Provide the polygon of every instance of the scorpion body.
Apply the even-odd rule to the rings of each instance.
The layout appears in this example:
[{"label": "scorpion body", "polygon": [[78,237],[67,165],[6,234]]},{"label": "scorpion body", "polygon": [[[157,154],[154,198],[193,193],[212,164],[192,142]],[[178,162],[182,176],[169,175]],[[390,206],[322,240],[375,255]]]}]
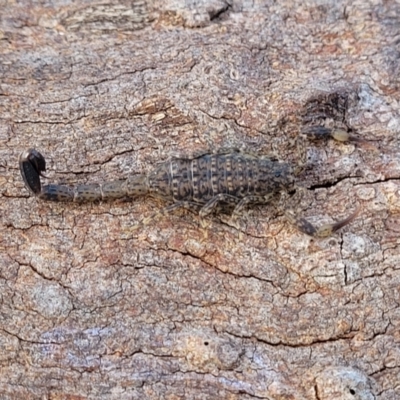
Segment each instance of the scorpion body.
[{"label": "scorpion body", "polygon": [[[305,163],[303,154],[299,165],[295,167],[290,164],[235,151],[218,153],[206,153],[193,158],[175,158],[159,164],[147,175],[132,175],[126,179],[93,184],[82,184],[75,187],[53,184],[41,186],[40,177],[46,168],[44,158],[37,150],[31,149],[20,155],[20,171],[27,188],[40,199],[50,201],[79,202],[101,200],[109,200],[126,197],[137,197],[150,195],[173,203],[163,210],[169,212],[181,207],[198,211],[202,219],[220,206],[228,204],[234,207],[233,215],[238,215],[247,205],[268,203],[277,193],[291,191],[294,187],[295,177],[302,171]],[[306,234],[318,237],[325,237],[352,221],[357,214],[358,210],[347,218],[336,223],[317,228],[304,219],[287,214],[289,221]],[[319,127],[310,129],[306,133],[313,137],[330,137],[342,141],[353,140],[350,136],[342,131],[335,131]]]}]

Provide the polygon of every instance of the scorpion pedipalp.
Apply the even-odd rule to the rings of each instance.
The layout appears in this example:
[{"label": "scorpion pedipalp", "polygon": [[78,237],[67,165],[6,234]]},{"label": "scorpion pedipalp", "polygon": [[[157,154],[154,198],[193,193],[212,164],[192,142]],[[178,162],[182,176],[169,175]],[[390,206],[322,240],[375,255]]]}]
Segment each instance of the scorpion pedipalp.
[{"label": "scorpion pedipalp", "polygon": [[318,228],[305,219],[303,218],[297,218],[293,216],[290,212],[286,212],[285,215],[288,220],[292,224],[300,231],[310,236],[318,238],[325,238],[330,236],[334,233],[340,229],[353,221],[357,216],[361,210],[361,207],[358,207],[353,213],[344,219],[334,223],[330,224],[326,224]]},{"label": "scorpion pedipalp", "polygon": [[343,129],[337,128],[332,128],[321,126],[306,126],[301,131],[302,134],[307,136],[307,138],[314,140],[329,139],[333,139],[339,142],[352,142],[360,144],[365,144],[371,147],[371,143],[367,140],[361,138],[357,136],[351,134],[347,131]]}]

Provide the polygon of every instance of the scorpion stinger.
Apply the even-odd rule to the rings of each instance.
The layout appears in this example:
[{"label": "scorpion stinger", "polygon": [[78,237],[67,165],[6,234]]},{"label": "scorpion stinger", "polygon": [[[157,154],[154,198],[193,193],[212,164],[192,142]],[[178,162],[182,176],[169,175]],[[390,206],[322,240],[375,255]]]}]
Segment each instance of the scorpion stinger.
[{"label": "scorpion stinger", "polygon": [[41,153],[34,149],[30,149],[26,152],[21,153],[19,160],[20,171],[26,186],[32,193],[36,195],[41,192],[40,176],[46,177],[42,172],[46,170],[46,163],[44,158]]},{"label": "scorpion stinger", "polygon": [[34,149],[29,149],[28,151],[21,154],[19,160],[20,171],[26,186],[33,194],[42,200],[62,202],[80,202],[102,200],[110,200],[127,197],[136,197],[144,195],[148,193],[148,188],[147,177],[144,175],[133,175],[123,180],[110,181],[102,183],[82,184],[72,187],[63,185],[53,184],[41,186],[40,176],[45,177],[42,173],[45,169],[45,159],[41,153]]}]

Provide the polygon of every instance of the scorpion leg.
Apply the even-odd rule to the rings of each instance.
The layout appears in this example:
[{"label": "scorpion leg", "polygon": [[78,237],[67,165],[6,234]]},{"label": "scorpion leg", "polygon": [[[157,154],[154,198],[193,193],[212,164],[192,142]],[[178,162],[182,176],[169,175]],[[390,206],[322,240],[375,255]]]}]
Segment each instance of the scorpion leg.
[{"label": "scorpion leg", "polygon": [[236,206],[240,201],[240,199],[234,196],[227,194],[223,193],[219,193],[219,194],[210,199],[201,209],[199,213],[200,218],[204,218],[214,211],[220,203],[225,203],[232,204]]},{"label": "scorpion leg", "polygon": [[246,206],[253,204],[265,204],[267,203],[274,197],[275,193],[272,193],[265,196],[249,195],[241,199],[234,209],[232,213],[232,217],[237,217],[243,210]]},{"label": "scorpion leg", "polygon": [[356,218],[360,211],[360,207],[358,207],[355,212],[354,212],[346,218],[335,223],[329,224],[324,225],[318,228],[303,218],[294,217],[291,213],[287,212],[284,214],[289,221],[292,224],[299,230],[304,233],[310,236],[318,238],[324,238],[328,237],[341,228],[350,223]]},{"label": "scorpion leg", "polygon": [[197,212],[202,206],[193,202],[186,201],[182,201],[173,204],[169,206],[165,207],[159,211],[154,213],[148,217],[144,219],[137,224],[132,227],[131,230],[136,230],[145,225],[147,225],[152,222],[175,211],[176,210],[182,208],[188,210]]},{"label": "scorpion leg", "polygon": [[274,192],[265,196],[249,195],[241,199],[237,205],[235,207],[231,215],[230,219],[230,223],[234,226],[239,229],[239,227],[236,220],[243,211],[248,205],[255,204],[265,204],[269,202],[274,196]]}]

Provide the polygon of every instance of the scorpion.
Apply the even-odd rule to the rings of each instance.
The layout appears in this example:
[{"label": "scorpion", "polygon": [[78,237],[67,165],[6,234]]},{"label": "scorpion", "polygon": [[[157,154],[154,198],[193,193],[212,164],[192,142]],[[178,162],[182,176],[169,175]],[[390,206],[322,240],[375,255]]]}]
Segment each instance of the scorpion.
[{"label": "scorpion", "polygon": [[[189,158],[177,157],[161,163],[146,175],[130,175],[127,179],[88,184],[80,184],[74,187],[55,184],[41,185],[40,178],[46,170],[46,161],[42,154],[33,148],[20,154],[19,163],[21,175],[28,190],[41,200],[63,202],[79,202],[148,196],[171,202],[173,203],[142,222],[147,223],[157,216],[169,213],[179,208],[191,209],[198,212],[201,220],[222,206],[233,206],[232,216],[236,216],[248,206],[255,204],[267,204],[275,195],[295,190],[295,178],[305,169],[307,156],[305,150],[301,152],[300,161],[295,165],[273,159],[233,150],[215,152],[206,152],[198,156]],[[321,238],[327,237],[354,220],[359,213],[358,209],[346,218],[337,222],[317,227],[303,218],[294,216],[288,212],[284,212],[287,218],[298,230],[312,237]],[[307,136],[312,139],[333,139],[340,142],[359,141],[362,140],[341,129],[328,128],[320,126],[311,126],[302,129],[300,136]]]}]

